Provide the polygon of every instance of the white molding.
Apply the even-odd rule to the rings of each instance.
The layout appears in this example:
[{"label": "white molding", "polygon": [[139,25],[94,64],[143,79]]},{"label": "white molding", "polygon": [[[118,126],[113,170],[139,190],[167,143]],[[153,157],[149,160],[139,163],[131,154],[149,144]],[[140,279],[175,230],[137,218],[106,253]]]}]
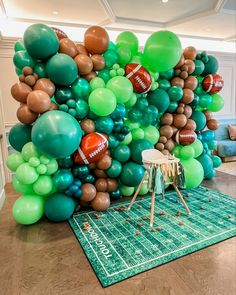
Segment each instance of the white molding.
[{"label": "white molding", "polygon": [[6,11],[5,6],[3,2],[3,0],[0,0],[0,7],[4,15],[6,16]]},{"label": "white molding", "polygon": [[226,2],[226,0],[218,0],[216,4],[214,10],[216,11],[214,12],[219,12],[222,8]]},{"label": "white molding", "polygon": [[112,8],[107,0],[100,0],[98,1],[101,6],[104,10],[108,17],[111,21],[111,23],[114,22],[116,22],[117,17],[116,16]]},{"label": "white molding", "polygon": [[1,210],[5,201],[6,197],[4,189],[0,192],[0,210]]}]

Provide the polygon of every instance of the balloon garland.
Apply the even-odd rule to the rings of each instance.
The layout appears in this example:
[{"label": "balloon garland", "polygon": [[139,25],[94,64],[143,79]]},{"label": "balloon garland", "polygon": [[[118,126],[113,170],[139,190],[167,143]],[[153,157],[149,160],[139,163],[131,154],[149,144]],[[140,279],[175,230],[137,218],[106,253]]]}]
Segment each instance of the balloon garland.
[{"label": "balloon garland", "polygon": [[[17,152],[10,155],[7,160],[7,167],[14,172],[13,185],[16,191],[23,195],[13,205],[13,216],[18,223],[29,224],[37,222],[44,214],[52,221],[62,221],[68,219],[74,211],[81,207],[88,206],[96,210],[107,210],[111,201],[133,194],[144,174],[141,155],[143,150],[156,148],[164,154],[171,153],[180,158],[185,171],[186,188],[198,187],[204,177],[209,179],[215,176],[214,168],[220,166],[221,159],[211,153],[216,147],[214,132],[218,127],[217,121],[212,117],[212,113],[221,110],[224,104],[223,99],[218,93],[223,88],[223,80],[217,73],[218,63],[214,56],[209,55],[205,52],[198,53],[194,47],[187,47],[182,51],[180,40],[174,33],[167,31],[154,32],[147,40],[143,52],[139,51],[138,38],[131,32],[123,32],[117,37],[115,45],[110,39],[104,27],[92,26],[85,32],[83,45],[73,42],[63,31],[40,24],[34,24],[26,29],[23,39],[16,42],[13,60],[20,81],[11,87],[12,97],[20,103],[16,114],[20,122],[11,129],[8,141]],[[149,191],[144,183],[139,194],[144,195]]]}]

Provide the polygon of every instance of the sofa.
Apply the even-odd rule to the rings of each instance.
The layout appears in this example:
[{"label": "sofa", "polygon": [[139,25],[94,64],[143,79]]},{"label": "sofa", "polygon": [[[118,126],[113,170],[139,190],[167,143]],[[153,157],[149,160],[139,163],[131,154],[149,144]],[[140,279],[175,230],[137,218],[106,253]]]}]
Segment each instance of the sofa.
[{"label": "sofa", "polygon": [[221,157],[223,161],[224,162],[231,161],[235,161],[236,159],[236,141],[230,139],[228,131],[228,125],[236,125],[236,119],[222,119],[220,120],[219,121],[219,127],[215,132],[215,139],[217,142],[217,155]]}]

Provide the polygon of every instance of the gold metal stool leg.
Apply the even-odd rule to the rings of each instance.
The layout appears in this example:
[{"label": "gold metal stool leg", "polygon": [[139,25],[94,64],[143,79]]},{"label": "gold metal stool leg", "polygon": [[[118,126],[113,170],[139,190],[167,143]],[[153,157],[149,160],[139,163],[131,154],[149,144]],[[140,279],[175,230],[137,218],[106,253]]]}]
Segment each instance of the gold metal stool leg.
[{"label": "gold metal stool leg", "polygon": [[152,192],[152,200],[151,205],[150,220],[150,226],[153,227],[154,220],[154,216],[155,202],[155,192]]}]

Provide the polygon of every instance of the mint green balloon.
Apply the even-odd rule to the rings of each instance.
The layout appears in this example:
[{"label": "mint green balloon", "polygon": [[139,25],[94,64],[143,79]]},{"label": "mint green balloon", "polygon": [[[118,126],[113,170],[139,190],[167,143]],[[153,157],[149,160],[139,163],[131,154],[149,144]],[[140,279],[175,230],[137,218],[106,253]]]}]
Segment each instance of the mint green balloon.
[{"label": "mint green balloon", "polygon": [[34,194],[33,185],[31,184],[24,184],[22,183],[17,179],[15,175],[13,177],[12,183],[15,190],[15,191],[20,193],[24,195],[33,194]]},{"label": "mint green balloon", "polygon": [[58,162],[54,159],[52,159],[49,161],[50,162],[46,164],[47,170],[46,175],[51,175],[55,173],[58,169]]},{"label": "mint green balloon", "polygon": [[47,166],[44,164],[40,164],[36,169],[37,173],[41,175],[46,173],[47,171]]},{"label": "mint green balloon", "polygon": [[93,91],[92,91],[89,97],[88,102],[90,108],[93,113],[99,116],[105,116],[109,115],[115,110],[116,106],[116,98],[114,94],[110,89],[102,88],[97,88]]},{"label": "mint green balloon", "polygon": [[138,44],[138,39],[134,33],[127,31],[120,33],[116,39],[116,45],[117,49],[121,47],[130,49],[132,56],[136,55],[138,51],[139,43]]},{"label": "mint green balloon", "polygon": [[179,158],[180,158],[180,152],[182,148],[182,146],[180,145],[176,145],[174,149],[172,150],[172,154]]},{"label": "mint green balloon", "polygon": [[34,157],[39,158],[40,156],[40,154],[38,150],[37,150],[35,146],[32,142],[28,142],[30,143],[25,144],[22,149],[22,155],[25,161],[29,161],[30,159],[30,158]]},{"label": "mint green balloon", "polygon": [[31,184],[35,182],[38,179],[39,175],[36,170],[35,168],[30,166],[29,163],[23,163],[17,168],[16,172],[16,176],[18,180],[24,184]]},{"label": "mint green balloon", "polygon": [[129,63],[132,57],[132,53],[130,49],[126,47],[119,47],[118,49],[117,47],[118,62],[123,66],[124,66]]},{"label": "mint green balloon", "polygon": [[140,128],[135,128],[131,130],[132,135],[132,139],[135,140],[143,139],[145,135],[144,132],[144,130]]},{"label": "mint green balloon", "polygon": [[28,162],[29,162],[30,166],[34,167],[38,167],[40,164],[40,159],[36,157],[31,157]]},{"label": "mint green balloon", "polygon": [[17,51],[14,55],[13,60],[14,64],[17,68],[22,69],[26,66],[32,67],[33,68],[35,64],[35,60],[30,56],[26,50],[20,50],[22,51]]},{"label": "mint green balloon", "polygon": [[147,184],[148,183],[144,183],[141,187],[139,194],[140,195],[146,195],[149,191]]},{"label": "mint green balloon", "polygon": [[135,94],[134,92],[130,99],[126,102],[125,101],[125,106],[126,108],[130,108],[136,104],[137,100],[137,96]]},{"label": "mint green balloon", "polygon": [[119,188],[121,192],[122,195],[128,197],[128,196],[132,196],[134,192],[134,187],[130,187],[123,185],[122,184]]},{"label": "mint green balloon", "polygon": [[34,192],[38,195],[47,195],[52,191],[53,187],[53,181],[51,177],[50,176],[42,175],[41,175],[33,185]]},{"label": "mint green balloon", "polygon": [[12,212],[14,218],[19,224],[28,225],[32,224],[38,221],[43,216],[44,212],[44,200],[42,196],[33,195],[33,194],[31,195],[25,195],[16,200],[13,206]]},{"label": "mint green balloon", "polygon": [[153,145],[157,143],[160,137],[160,134],[157,128],[151,125],[150,125],[146,127],[142,127],[142,128],[144,132],[144,138],[152,143]]},{"label": "mint green balloon", "polygon": [[117,100],[117,103],[124,103],[126,102],[132,97],[133,93],[133,88],[132,84],[128,78],[122,76],[118,76],[109,80],[106,86],[109,89],[114,93]]},{"label": "mint green balloon", "polygon": [[125,121],[125,125],[128,126],[131,130],[137,128],[141,127],[140,126],[140,123],[138,122],[133,122],[128,119]]},{"label": "mint green balloon", "polygon": [[202,154],[203,150],[203,146],[202,142],[198,139],[196,139],[193,143],[188,146],[192,147],[194,150],[194,158],[196,158],[200,156]]},{"label": "mint green balloon", "polygon": [[92,91],[96,89],[97,88],[105,88],[105,83],[103,79],[99,77],[97,77],[93,78],[90,82],[90,86]]},{"label": "mint green balloon", "polygon": [[210,96],[212,96],[212,101],[211,103],[207,105],[207,109],[213,112],[217,112],[221,110],[224,106],[224,101],[222,97],[217,93]]},{"label": "mint green balloon", "polygon": [[12,171],[16,171],[19,166],[24,163],[24,158],[23,160],[22,154],[18,153],[14,153],[9,155],[6,162],[6,166]]},{"label": "mint green balloon", "polygon": [[193,158],[189,158],[191,159],[183,160],[181,158],[181,164],[183,165],[185,177],[185,183],[186,189],[190,189],[195,188],[199,186],[203,180],[204,175],[204,171],[202,166],[200,162]]},{"label": "mint green balloon", "polygon": [[180,151],[180,158],[182,159],[186,159],[193,158],[195,155],[195,151],[193,147],[189,146],[183,146]]},{"label": "mint green balloon", "polygon": [[126,145],[130,144],[132,140],[132,136],[131,132],[126,135],[124,140],[119,143],[124,144]]}]

